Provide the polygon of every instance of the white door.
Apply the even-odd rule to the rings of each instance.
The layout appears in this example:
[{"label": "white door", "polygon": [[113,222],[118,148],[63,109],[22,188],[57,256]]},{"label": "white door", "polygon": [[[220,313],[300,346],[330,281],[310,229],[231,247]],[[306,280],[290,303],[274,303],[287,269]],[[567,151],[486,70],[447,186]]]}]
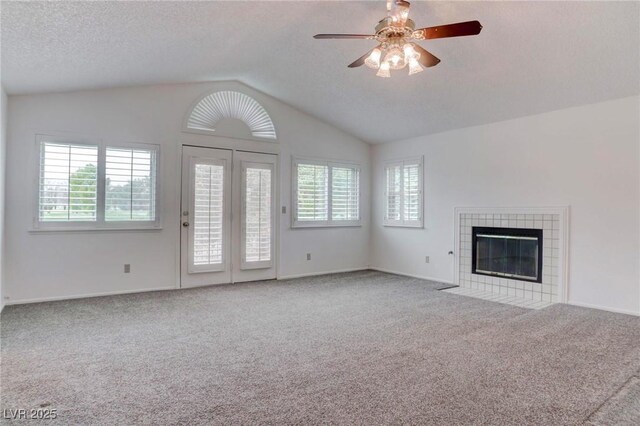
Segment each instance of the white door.
[{"label": "white door", "polygon": [[184,146],[182,161],[181,246],[181,287],[190,287],[231,282],[231,236],[230,232],[231,210],[231,186],[232,150],[226,150]]},{"label": "white door", "polygon": [[277,156],[219,149],[184,146],[182,158],[181,249],[181,287],[189,287],[276,278],[275,259],[275,193]]},{"label": "white door", "polygon": [[277,155],[263,154],[236,151],[234,154],[233,193],[232,211],[233,210],[232,232],[234,244],[232,248],[233,268],[233,282],[276,279],[275,256],[276,220],[276,175]]}]

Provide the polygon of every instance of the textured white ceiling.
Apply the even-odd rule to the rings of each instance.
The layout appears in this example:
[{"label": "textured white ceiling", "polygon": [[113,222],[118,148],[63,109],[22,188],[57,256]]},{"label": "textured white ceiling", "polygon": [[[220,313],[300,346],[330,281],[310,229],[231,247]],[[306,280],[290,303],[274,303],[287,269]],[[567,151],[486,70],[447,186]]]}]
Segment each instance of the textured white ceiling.
[{"label": "textured white ceiling", "polygon": [[368,33],[385,13],[385,2],[231,2],[1,2],[2,83],[9,94],[18,94],[146,84],[205,81],[234,79],[242,81],[369,142],[377,143],[601,101],[640,93],[640,2],[412,2],[411,16],[420,27],[477,19],[485,26],[480,36],[428,41],[421,44],[443,61],[437,66],[410,78],[400,71],[388,79],[377,78],[368,68],[349,69],[345,66],[374,46],[373,40],[313,40],[312,35],[323,32]]}]

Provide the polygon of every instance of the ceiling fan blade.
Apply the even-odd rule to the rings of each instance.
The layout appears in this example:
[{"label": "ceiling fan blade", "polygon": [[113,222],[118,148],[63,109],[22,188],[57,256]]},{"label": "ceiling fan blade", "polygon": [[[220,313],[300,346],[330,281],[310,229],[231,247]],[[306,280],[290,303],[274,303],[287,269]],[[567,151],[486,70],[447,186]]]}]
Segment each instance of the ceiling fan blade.
[{"label": "ceiling fan blade", "polygon": [[439,26],[424,28],[413,31],[413,38],[424,39],[433,39],[453,37],[477,35],[481,32],[482,26],[479,21],[476,20]]},{"label": "ceiling fan blade", "polygon": [[349,68],[353,68],[362,66],[365,62],[366,58],[370,55],[375,48],[373,48],[365,54],[352,63],[348,65]]},{"label": "ceiling fan blade", "polygon": [[318,34],[313,37],[316,39],[374,39],[375,37],[374,35],[354,34]]},{"label": "ceiling fan blade", "polygon": [[440,59],[436,57],[432,54],[420,46],[415,43],[414,49],[421,54],[418,60],[423,66],[427,67],[431,67],[437,65],[440,61]]}]

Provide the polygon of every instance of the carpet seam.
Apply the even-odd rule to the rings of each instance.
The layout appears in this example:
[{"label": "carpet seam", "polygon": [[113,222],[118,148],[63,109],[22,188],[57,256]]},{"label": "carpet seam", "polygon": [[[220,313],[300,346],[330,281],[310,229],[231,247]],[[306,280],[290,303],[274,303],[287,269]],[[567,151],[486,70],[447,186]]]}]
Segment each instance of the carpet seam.
[{"label": "carpet seam", "polygon": [[599,412],[604,405],[605,405],[616,396],[621,393],[622,390],[630,383],[632,379],[637,378],[636,374],[633,374],[627,378],[612,394],[599,405],[584,419],[582,423],[585,424],[590,421],[593,416]]}]

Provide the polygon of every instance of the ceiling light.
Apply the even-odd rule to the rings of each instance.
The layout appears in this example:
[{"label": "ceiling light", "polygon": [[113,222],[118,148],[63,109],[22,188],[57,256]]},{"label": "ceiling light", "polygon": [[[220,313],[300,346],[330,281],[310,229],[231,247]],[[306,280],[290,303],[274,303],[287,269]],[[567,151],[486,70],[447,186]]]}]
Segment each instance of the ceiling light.
[{"label": "ceiling light", "polygon": [[382,77],[387,78],[391,76],[390,71],[390,67],[389,63],[385,61],[380,66],[378,71],[376,75],[379,77]]},{"label": "ceiling light", "polygon": [[409,9],[410,5],[407,1],[397,0],[395,1],[388,1],[387,4],[388,15],[391,20],[391,22],[394,26],[403,27],[407,21],[409,13]]},{"label": "ceiling light", "polygon": [[416,52],[414,48],[413,43],[407,43],[403,45],[403,50],[406,60],[408,61],[411,59],[418,59],[420,55],[420,54]]},{"label": "ceiling light", "polygon": [[387,0],[387,16],[376,25],[374,34],[318,34],[313,37],[319,39],[356,39],[375,40],[379,43],[377,47],[366,53],[347,66],[351,69],[365,65],[378,70],[377,75],[383,77],[390,77],[390,71],[409,67],[409,76],[423,71],[424,67],[432,67],[440,63],[439,59],[419,45],[416,41],[476,35],[482,31],[482,25],[477,21],[469,21],[437,26],[416,29],[413,21],[408,18],[410,3],[405,0]]},{"label": "ceiling light", "polygon": [[403,52],[397,47],[393,47],[389,49],[385,57],[384,61],[389,64],[390,68],[395,70],[405,68],[406,64],[405,58]]},{"label": "ceiling light", "polygon": [[422,66],[420,64],[417,59],[413,58],[412,57],[409,61],[409,75],[412,75],[423,71],[424,70]]},{"label": "ceiling light", "polygon": [[374,48],[371,53],[367,58],[365,61],[365,65],[373,69],[378,69],[380,66],[380,58],[381,60],[382,51],[378,48]]}]

